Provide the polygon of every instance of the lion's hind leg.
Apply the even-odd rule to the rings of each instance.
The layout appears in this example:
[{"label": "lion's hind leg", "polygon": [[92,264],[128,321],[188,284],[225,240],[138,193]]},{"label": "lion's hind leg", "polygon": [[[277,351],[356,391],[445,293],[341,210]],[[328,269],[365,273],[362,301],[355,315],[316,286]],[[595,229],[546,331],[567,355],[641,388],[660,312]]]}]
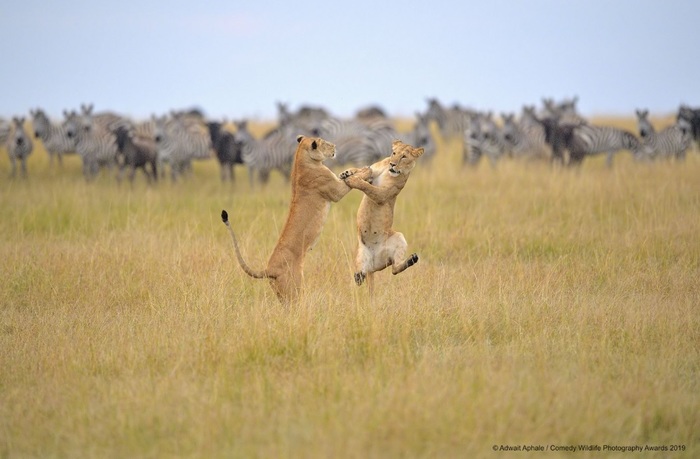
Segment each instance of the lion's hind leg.
[{"label": "lion's hind leg", "polygon": [[387,248],[391,255],[392,274],[396,275],[404,271],[418,262],[418,256],[415,252],[405,259],[405,255],[407,250],[407,243],[402,233],[396,232],[387,240]]}]

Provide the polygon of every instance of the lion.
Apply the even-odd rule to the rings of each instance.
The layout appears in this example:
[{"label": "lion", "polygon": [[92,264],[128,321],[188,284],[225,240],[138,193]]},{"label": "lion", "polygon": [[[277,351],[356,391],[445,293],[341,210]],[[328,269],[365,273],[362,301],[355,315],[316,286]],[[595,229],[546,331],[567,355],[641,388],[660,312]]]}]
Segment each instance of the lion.
[{"label": "lion", "polygon": [[356,271],[354,275],[356,285],[361,286],[366,279],[371,296],[373,292],[373,273],[391,266],[393,275],[397,275],[418,262],[418,256],[415,252],[406,259],[407,243],[403,234],[392,229],[396,198],[404,187],[417,160],[424,152],[424,148],[417,148],[395,139],[392,144],[392,152],[390,156],[363,169],[349,169],[339,175],[350,188],[361,190],[364,194],[357,213],[358,242],[355,264]]},{"label": "lion", "polygon": [[291,175],[292,195],[287,219],[276,245],[264,270],[258,271],[251,269],[243,258],[234,232],[228,220],[228,213],[223,209],[221,216],[232,237],[236,256],[241,267],[250,277],[269,279],[271,286],[281,303],[286,304],[297,301],[301,294],[303,279],[303,266],[304,256],[313,246],[319,237],[330,209],[331,202],[338,202],[352,189],[343,181],[321,162],[335,156],[336,149],[335,145],[323,139],[299,135],[297,138],[298,146],[294,156]]}]

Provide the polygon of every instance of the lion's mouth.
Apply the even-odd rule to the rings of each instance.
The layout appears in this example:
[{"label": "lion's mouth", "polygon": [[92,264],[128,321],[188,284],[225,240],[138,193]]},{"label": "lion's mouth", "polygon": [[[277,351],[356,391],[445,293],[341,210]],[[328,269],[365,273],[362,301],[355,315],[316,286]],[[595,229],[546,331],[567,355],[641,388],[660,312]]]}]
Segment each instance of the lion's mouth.
[{"label": "lion's mouth", "polygon": [[397,176],[401,173],[395,169],[394,166],[391,166],[388,170],[392,176]]}]

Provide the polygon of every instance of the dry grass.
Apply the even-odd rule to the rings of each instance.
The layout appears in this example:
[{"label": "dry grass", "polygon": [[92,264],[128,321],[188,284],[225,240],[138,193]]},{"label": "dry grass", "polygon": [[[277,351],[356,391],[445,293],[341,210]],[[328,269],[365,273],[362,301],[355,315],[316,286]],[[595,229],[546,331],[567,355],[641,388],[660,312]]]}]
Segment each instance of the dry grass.
[{"label": "dry grass", "polygon": [[[552,170],[546,165],[503,162],[494,171],[485,163],[475,170],[460,168],[454,146],[444,145],[432,168],[419,165],[397,204],[396,224],[421,258],[419,264],[397,277],[380,272],[374,303],[353,282],[354,216],[361,195],[354,191],[334,207],[318,244],[306,259],[306,300],[286,310],[278,305],[266,282],[248,279],[237,266],[219,211],[227,207],[250,265],[262,266],[275,242],[288,205],[288,186],[276,176],[265,190],[250,193],[243,170],[236,185],[221,185],[216,164],[196,164],[194,178],[175,187],[165,182],[149,190],[141,176],[132,189],[107,177],[85,185],[77,158],[69,158],[62,171],[49,171],[45,154],[37,151],[29,163],[30,180],[0,181],[0,350],[0,457],[490,457],[492,444],[685,445],[686,450],[668,457],[697,457],[700,446],[700,181],[700,156],[692,152],[685,164],[635,164],[622,153],[609,171],[601,158],[586,162],[580,172]],[[5,156],[0,162],[2,177],[10,170]],[[577,453],[577,457],[601,457],[600,453]]]}]

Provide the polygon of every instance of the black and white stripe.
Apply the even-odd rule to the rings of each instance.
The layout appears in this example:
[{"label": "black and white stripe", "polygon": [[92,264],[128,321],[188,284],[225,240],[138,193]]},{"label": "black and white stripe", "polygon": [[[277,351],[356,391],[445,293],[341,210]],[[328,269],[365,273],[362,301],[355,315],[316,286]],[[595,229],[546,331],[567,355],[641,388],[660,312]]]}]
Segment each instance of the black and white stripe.
[{"label": "black and white stripe", "polygon": [[111,169],[116,163],[117,151],[116,138],[112,131],[108,128],[109,124],[103,118],[94,119],[91,108],[83,110],[82,115],[75,112],[65,113],[66,117],[63,126],[69,138],[74,140],[75,148],[83,163],[83,176],[89,181],[95,178],[102,168]]},{"label": "black and white stripe", "polygon": [[695,149],[700,152],[700,109],[696,108],[692,108],[686,105],[681,105],[677,117],[677,121],[681,121],[690,127],[691,136],[695,144]]},{"label": "black and white stripe", "polygon": [[190,169],[192,160],[204,160],[212,157],[212,148],[211,139],[207,128],[200,119],[186,116],[179,116],[169,117],[164,115],[159,117],[153,117],[154,125],[154,139],[157,145],[159,168],[162,172],[166,163],[170,168],[172,181],[177,181],[180,175]]},{"label": "black and white stripe", "polygon": [[484,155],[489,159],[491,166],[495,166],[497,162],[503,154],[507,147],[503,139],[500,129],[494,121],[492,113],[473,113],[470,118],[469,126],[464,132],[464,142],[463,159],[464,163],[475,167],[479,162]]},{"label": "black and white stripe", "polygon": [[635,158],[639,158],[642,151],[642,147],[637,137],[629,131],[610,126],[598,126],[587,124],[573,126],[573,135],[569,149],[569,164],[574,165],[580,164],[586,156],[591,156],[604,153],[607,155],[606,160],[608,167],[612,166],[614,154],[621,150],[626,150],[631,152]]},{"label": "black and white stripe", "polygon": [[41,108],[34,110],[30,110],[35,137],[41,140],[48,155],[50,160],[50,166],[53,167],[55,156],[60,167],[62,164],[63,155],[77,154],[74,139],[69,138],[66,128],[61,124],[53,123]]},{"label": "black and white stripe", "polygon": [[692,127],[690,123],[682,117],[678,119],[676,123],[657,132],[648,117],[650,111],[646,110],[636,110],[637,119],[639,132],[642,139],[643,151],[643,157],[652,159],[661,158],[672,158],[683,160],[690,145],[692,137]]},{"label": "black and white stripe", "polygon": [[503,126],[501,131],[503,140],[507,151],[513,158],[520,159],[549,159],[551,156],[551,150],[545,141],[545,135],[543,127],[535,121],[528,115],[524,109],[520,120],[516,121],[514,114],[502,114]]},{"label": "black and white stripe", "polygon": [[313,134],[323,138],[336,145],[336,157],[324,163],[329,167],[350,166],[361,166],[370,165],[388,155],[391,150],[391,143],[398,135],[394,128],[388,120],[379,118],[368,120],[329,118],[324,120]]},{"label": "black and white stripe", "polygon": [[11,162],[11,177],[16,177],[17,161],[20,161],[21,173],[23,177],[27,177],[27,167],[26,163],[28,156],[33,152],[33,143],[24,126],[25,117],[13,117],[12,122],[10,125],[6,140],[7,151]]},{"label": "black and white stripe", "polygon": [[242,149],[241,157],[248,170],[251,188],[253,187],[256,173],[260,183],[265,184],[269,179],[269,175],[272,170],[278,170],[286,179],[290,177],[292,163],[297,146],[296,137],[299,133],[292,123],[279,127],[268,133],[261,139],[257,139],[249,132],[247,121],[236,122],[236,131],[234,135],[235,142],[239,143]]}]

